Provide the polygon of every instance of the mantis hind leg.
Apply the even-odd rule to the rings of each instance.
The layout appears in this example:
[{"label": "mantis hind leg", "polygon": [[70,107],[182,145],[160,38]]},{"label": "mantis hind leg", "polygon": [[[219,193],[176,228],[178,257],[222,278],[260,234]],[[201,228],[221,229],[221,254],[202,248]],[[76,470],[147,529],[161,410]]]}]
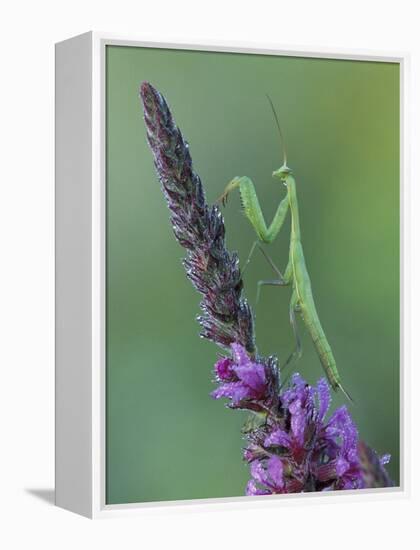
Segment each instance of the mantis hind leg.
[{"label": "mantis hind leg", "polygon": [[243,277],[244,274],[246,269],[250,262],[256,248],[258,245],[260,248],[260,244],[258,240],[255,240],[251,248],[247,258],[242,269],[241,270],[241,276]]},{"label": "mantis hind leg", "polygon": [[295,312],[300,310],[300,306],[298,300],[297,295],[294,290],[292,296],[290,303],[289,310],[289,317],[295,339],[295,348],[288,358],[284,365],[280,369],[282,372],[286,369],[296,360],[300,358],[302,354],[302,347],[299,333],[297,323]]},{"label": "mantis hind leg", "polygon": [[261,287],[264,286],[288,286],[286,285],[290,284],[283,279],[276,279],[272,280],[262,280],[258,281],[257,285],[257,289],[256,304],[258,304],[260,296]]},{"label": "mantis hind leg", "polygon": [[260,250],[264,257],[270,265],[274,272],[278,277],[278,279],[266,280],[262,280],[258,281],[257,286],[257,290],[256,303],[258,304],[260,295],[261,287],[264,286],[288,286],[291,281],[290,270],[288,266],[284,275],[281,272],[272,259],[262,247],[260,241],[256,240],[253,244],[247,259],[241,272],[242,277],[251,259],[256,248]]}]

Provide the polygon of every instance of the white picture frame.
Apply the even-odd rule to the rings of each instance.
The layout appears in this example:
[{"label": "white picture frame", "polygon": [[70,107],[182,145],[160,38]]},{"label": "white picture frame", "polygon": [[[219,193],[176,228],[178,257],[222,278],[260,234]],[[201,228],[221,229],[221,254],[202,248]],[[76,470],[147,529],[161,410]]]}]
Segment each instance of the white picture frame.
[{"label": "white picture frame", "polygon": [[[408,138],[407,101],[409,56],[405,53],[389,54],[361,51],[313,50],[282,47],[275,45],[254,45],[235,43],[175,43],[149,42],[102,33],[89,32],[56,44],[56,505],[91,518],[130,514],[156,506],[278,506],[292,503],[297,504],[302,497],[315,503],[326,497],[331,503],[337,499],[366,500],[403,497],[409,494],[408,436],[407,429],[409,362],[408,322],[409,316],[408,245],[409,209]],[[398,63],[400,67],[401,157],[400,187],[401,191],[401,261],[400,265],[401,283],[400,297],[401,309],[400,415],[401,485],[395,488],[364,490],[362,496],[356,491],[321,494],[290,495],[266,498],[244,497],[187,501],[109,505],[105,503],[105,285],[105,171],[104,167],[105,157],[105,50],[108,45],[244,53],[336,59],[346,59]]]}]

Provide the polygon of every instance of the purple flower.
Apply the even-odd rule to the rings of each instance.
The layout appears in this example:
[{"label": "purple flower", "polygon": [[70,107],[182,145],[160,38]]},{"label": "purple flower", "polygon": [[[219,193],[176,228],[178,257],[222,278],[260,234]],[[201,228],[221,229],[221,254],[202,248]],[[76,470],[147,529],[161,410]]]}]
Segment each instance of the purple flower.
[{"label": "purple flower", "polygon": [[215,365],[216,380],[220,383],[219,387],[211,393],[213,398],[218,399],[224,397],[230,399],[229,408],[240,408],[258,411],[265,410],[269,404],[274,387],[277,383],[277,378],[273,368],[264,364],[253,361],[249,356],[244,347],[239,344],[231,344],[232,358],[226,357],[222,357]]},{"label": "purple flower", "polygon": [[335,411],[326,425],[323,430],[322,435],[325,440],[327,445],[326,452],[330,459],[328,464],[324,465],[318,466],[317,474],[320,480],[329,481],[334,479],[336,484],[335,488],[342,489],[353,489],[362,488],[364,484],[361,469],[358,450],[358,435],[356,427],[349,414],[346,407],[344,406]]},{"label": "purple flower", "polygon": [[[249,409],[253,413],[263,413],[264,422],[246,433],[247,445],[244,451],[244,458],[251,466],[251,479],[248,483],[246,491],[248,495],[256,495],[363,488],[367,486],[359,454],[358,432],[345,406],[339,408],[327,419],[331,399],[329,386],[325,379],[321,379],[315,387],[309,386],[299,374],[294,374],[287,388],[281,392],[277,390],[277,379],[273,378],[271,370],[251,357],[240,344],[231,344],[232,357],[221,357],[215,366],[216,379],[220,386],[211,394],[215,399],[227,398],[229,408]],[[390,458],[386,456],[382,459],[378,458],[376,467],[383,468],[383,463]]]},{"label": "purple flower", "polygon": [[288,474],[285,484],[286,492],[315,491],[357,488],[363,487],[363,480],[357,452],[357,431],[345,407],[338,409],[326,424],[324,420],[328,409],[330,399],[328,385],[324,378],[319,381],[316,390],[306,384],[298,374],[293,376],[290,388],[280,396],[285,415],[283,421],[274,425],[262,442],[263,447],[270,453],[280,453],[283,465]]},{"label": "purple flower", "polygon": [[251,464],[251,475],[254,477],[247,483],[246,493],[248,496],[285,493],[284,472],[284,468],[282,460],[274,455],[264,462],[256,461]]}]

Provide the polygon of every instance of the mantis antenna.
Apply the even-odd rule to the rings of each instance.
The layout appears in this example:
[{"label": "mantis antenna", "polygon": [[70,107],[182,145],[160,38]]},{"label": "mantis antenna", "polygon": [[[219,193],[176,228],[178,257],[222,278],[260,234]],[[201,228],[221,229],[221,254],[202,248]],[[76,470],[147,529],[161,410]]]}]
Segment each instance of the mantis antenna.
[{"label": "mantis antenna", "polygon": [[267,93],[266,96],[268,100],[275,118],[276,124],[278,129],[281,142],[282,149],[283,155],[283,165],[287,167],[287,156],[286,151],[285,142],[281,128],[275,108],[273,103],[269,95]]}]

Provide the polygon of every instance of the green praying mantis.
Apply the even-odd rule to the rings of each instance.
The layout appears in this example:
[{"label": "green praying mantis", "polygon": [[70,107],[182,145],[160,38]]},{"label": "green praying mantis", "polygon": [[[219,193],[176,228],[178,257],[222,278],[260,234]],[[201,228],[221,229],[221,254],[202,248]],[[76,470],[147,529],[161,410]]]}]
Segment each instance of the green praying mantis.
[{"label": "green praying mantis", "polygon": [[[302,352],[295,314],[299,312],[310,335],[324,370],[331,386],[336,392],[339,388],[348,399],[352,399],[341,383],[335,360],[332,351],[321,324],[315,305],[309,276],[302,247],[296,184],[292,171],[287,165],[287,158],[285,144],[275,108],[269,96],[267,96],[274,115],[282,144],[283,160],[283,165],[272,173],[272,177],[284,184],[287,190],[286,196],[281,200],[271,223],[268,227],[265,221],[253,182],[247,177],[235,177],[228,184],[218,201],[225,205],[229,194],[238,187],[244,212],[259,238],[252,247],[244,268],[249,262],[256,246],[261,250],[273,269],[277,273],[278,279],[259,281],[258,285],[257,302],[260,290],[262,285],[285,286],[291,286],[292,292],[289,309],[289,316],[296,343],[295,349],[286,362],[285,366],[295,359],[299,358]],[[289,208],[291,215],[291,225],[289,255],[288,263],[283,274],[278,269],[259,243],[271,244],[279,233],[284,223]]]}]

